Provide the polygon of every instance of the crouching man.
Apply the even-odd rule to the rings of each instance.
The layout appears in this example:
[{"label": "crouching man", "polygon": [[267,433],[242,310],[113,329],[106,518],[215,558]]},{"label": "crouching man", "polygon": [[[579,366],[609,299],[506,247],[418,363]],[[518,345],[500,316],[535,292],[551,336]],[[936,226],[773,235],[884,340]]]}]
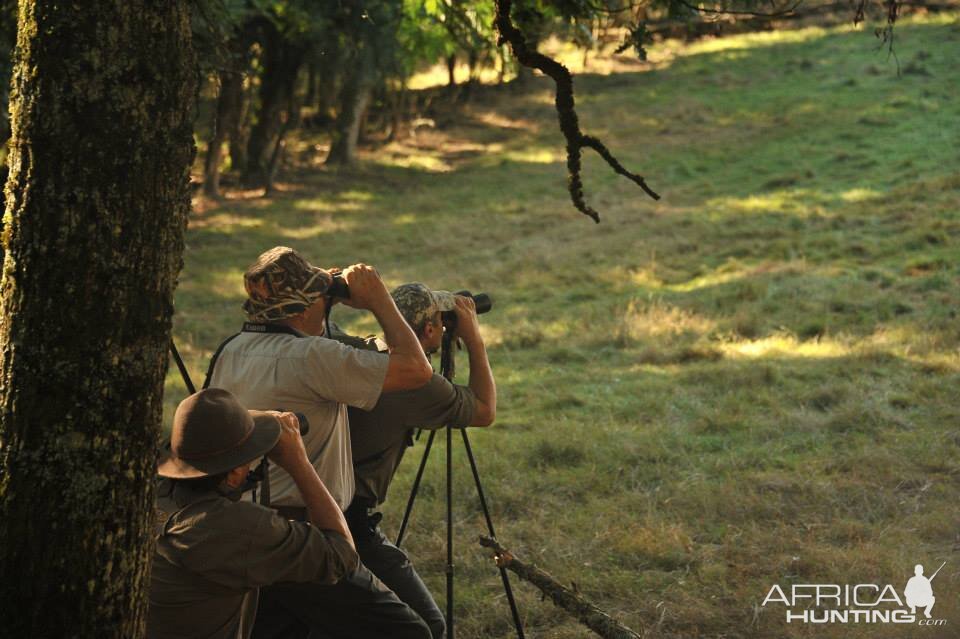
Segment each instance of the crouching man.
[{"label": "crouching man", "polygon": [[[190,637],[216,639],[248,639],[252,630],[260,587],[285,581],[305,587],[335,583],[356,571],[359,563],[354,543],[340,509],[309,462],[294,413],[248,411],[229,392],[212,387],[186,398],[175,413],[170,449],[158,466],[158,474],[165,479],[158,500],[158,533],[150,586],[147,638],[160,639]],[[264,455],[287,472],[294,481],[306,507],[309,522],[290,521],[268,508],[238,498],[251,464]],[[290,613],[312,630],[319,630],[331,622],[294,601]]]}]

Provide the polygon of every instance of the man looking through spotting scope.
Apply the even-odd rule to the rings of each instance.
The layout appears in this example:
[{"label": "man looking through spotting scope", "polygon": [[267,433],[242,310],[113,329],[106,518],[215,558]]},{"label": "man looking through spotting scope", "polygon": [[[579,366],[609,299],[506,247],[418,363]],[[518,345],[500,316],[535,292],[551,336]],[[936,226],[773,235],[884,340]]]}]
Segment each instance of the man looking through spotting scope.
[{"label": "man looking through spotting scope", "polygon": [[[354,482],[346,406],[369,409],[375,406],[382,392],[410,390],[429,382],[432,371],[423,351],[374,268],[363,264],[353,265],[336,274],[314,266],[292,248],[276,247],[262,254],[243,276],[248,298],[244,305],[248,319],[241,332],[222,344],[212,360],[205,385],[230,390],[244,405],[261,410],[279,410],[303,413],[311,426],[303,440],[309,459],[342,511],[354,498]],[[324,610],[330,621],[325,637],[427,637],[430,633],[418,614],[402,602],[361,564],[356,572],[332,586],[307,591],[298,585],[264,587],[253,637],[277,637],[298,629],[298,621],[288,613],[292,602],[310,600],[317,610]],[[388,352],[382,353],[356,349],[324,337],[329,311],[335,300],[373,313],[383,330]],[[291,478],[283,469],[270,469],[268,482],[271,506],[290,519],[303,520],[306,516],[303,498]]]},{"label": "man looking through spotting scope", "polygon": [[[452,383],[439,374],[434,374],[427,384],[412,390],[383,393],[373,410],[348,409],[356,484],[356,495],[346,514],[362,562],[368,568],[426,621],[434,639],[444,637],[445,621],[442,613],[403,551],[387,540],[378,525],[383,515],[373,511],[385,500],[388,489],[405,451],[413,442],[413,431],[417,428],[434,429],[442,427],[488,426],[494,422],[496,409],[496,387],[480,331],[475,304],[473,298],[442,291],[432,291],[421,283],[409,283],[396,288],[391,294],[401,313],[416,335],[425,354],[430,355],[439,350],[445,329],[441,316],[452,313],[455,318],[454,336],[464,344],[469,357],[469,381],[467,386]],[[382,342],[345,335],[334,328],[330,336],[346,343],[373,350],[384,348]]]}]

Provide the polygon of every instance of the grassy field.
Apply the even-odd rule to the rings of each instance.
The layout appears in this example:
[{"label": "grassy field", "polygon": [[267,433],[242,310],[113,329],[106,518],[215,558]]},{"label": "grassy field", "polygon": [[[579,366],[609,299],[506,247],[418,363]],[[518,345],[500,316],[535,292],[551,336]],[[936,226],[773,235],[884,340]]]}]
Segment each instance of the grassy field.
[{"label": "grassy field", "polygon": [[[954,15],[897,26],[900,72],[865,30],[814,28],[655,48],[650,66],[626,62],[576,78],[582,126],[600,137],[665,197],[655,204],[592,157],[585,162],[588,198],[604,215],[598,227],[572,209],[566,197],[564,159],[547,80],[539,79],[527,90],[491,89],[408,140],[366,152],[358,169],[336,172],[321,168],[323,140],[303,139],[276,198],[234,191],[222,202],[196,201],[177,301],[176,337],[197,378],[218,341],[240,327],[243,270],[262,250],[277,244],[293,245],[321,265],[375,264],[391,285],[418,279],[439,288],[489,291],[497,305],[482,321],[501,395],[498,422],[471,437],[502,542],[651,637],[956,637],[960,631],[960,265],[960,84],[960,24]],[[760,605],[771,586],[798,583],[892,583],[900,593],[917,562],[932,569],[947,562],[934,584],[942,627],[785,624],[783,607]],[[456,525],[458,637],[511,637],[512,628],[497,573],[474,539],[484,529],[466,461],[457,446]],[[406,546],[443,606],[443,447],[432,458]],[[514,583],[530,637],[592,637],[525,583]],[[423,443],[410,452],[387,505],[386,529],[395,531]],[[376,330],[369,318],[339,310],[337,319],[362,334]],[[174,368],[166,385],[168,409],[185,394]]]}]

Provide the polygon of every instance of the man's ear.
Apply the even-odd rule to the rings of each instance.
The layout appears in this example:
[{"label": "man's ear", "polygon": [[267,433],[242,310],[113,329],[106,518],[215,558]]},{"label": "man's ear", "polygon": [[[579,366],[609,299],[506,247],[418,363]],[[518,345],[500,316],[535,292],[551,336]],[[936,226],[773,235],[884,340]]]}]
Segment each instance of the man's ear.
[{"label": "man's ear", "polygon": [[249,471],[249,464],[244,464],[244,465],[236,467],[228,472],[225,482],[232,488],[239,488],[245,480]]}]

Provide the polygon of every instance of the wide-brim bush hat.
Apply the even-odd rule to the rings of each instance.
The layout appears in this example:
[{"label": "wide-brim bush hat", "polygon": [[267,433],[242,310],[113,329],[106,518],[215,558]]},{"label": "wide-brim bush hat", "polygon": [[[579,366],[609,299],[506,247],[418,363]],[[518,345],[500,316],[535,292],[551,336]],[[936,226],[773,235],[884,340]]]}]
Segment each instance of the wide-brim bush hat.
[{"label": "wide-brim bush hat", "polygon": [[158,465],[158,474],[163,477],[182,479],[198,478],[223,473],[263,456],[275,446],[281,434],[281,423],[275,414],[261,411],[248,410],[227,390],[216,388],[208,388],[189,396],[181,402],[175,413],[169,447],[163,454]]}]

